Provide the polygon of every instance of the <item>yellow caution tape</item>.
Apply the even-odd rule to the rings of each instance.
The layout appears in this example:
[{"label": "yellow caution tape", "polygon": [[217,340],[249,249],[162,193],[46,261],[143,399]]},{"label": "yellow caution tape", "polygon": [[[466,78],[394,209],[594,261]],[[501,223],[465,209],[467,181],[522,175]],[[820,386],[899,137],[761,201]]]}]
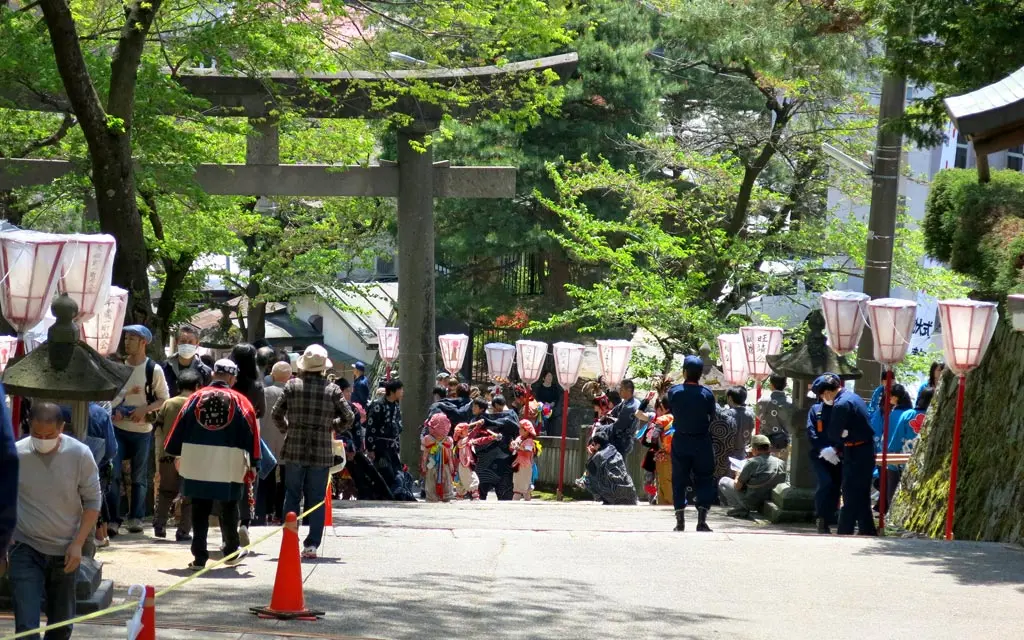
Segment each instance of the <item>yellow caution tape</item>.
[{"label": "yellow caution tape", "polygon": [[[33,630],[25,631],[6,636],[0,640],[15,640],[28,637],[35,637],[44,632],[92,620],[118,612],[131,610],[138,607],[138,602],[130,602],[124,604],[113,606],[71,619],[47,625]],[[250,549],[262,543],[285,529],[283,525],[275,528],[269,533],[246,546],[240,548],[231,554],[193,574],[155,593],[155,597],[159,598],[182,587],[195,579],[224,564],[241,553]],[[326,500],[326,490],[325,499],[296,517],[298,523],[325,504]],[[340,464],[332,467],[328,470],[327,490],[330,490],[332,475],[342,470],[346,464]]]}]

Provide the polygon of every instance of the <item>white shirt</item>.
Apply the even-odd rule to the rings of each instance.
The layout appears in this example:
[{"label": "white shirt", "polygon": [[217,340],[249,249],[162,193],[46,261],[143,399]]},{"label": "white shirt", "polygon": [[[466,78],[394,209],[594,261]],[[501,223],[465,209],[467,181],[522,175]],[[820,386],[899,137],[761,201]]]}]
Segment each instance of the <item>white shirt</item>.
[{"label": "white shirt", "polygon": [[[119,408],[140,408],[148,405],[145,391],[146,381],[146,361],[135,366],[133,371],[122,391],[123,397],[120,403],[115,402],[113,406],[114,416],[118,415]],[[159,364],[154,365],[152,379],[152,390],[157,399],[162,400],[168,399],[169,394],[163,370]],[[126,431],[138,433],[150,433],[154,426],[150,423],[136,423],[129,418],[113,420],[115,427]],[[130,410],[125,412],[130,414]]]}]

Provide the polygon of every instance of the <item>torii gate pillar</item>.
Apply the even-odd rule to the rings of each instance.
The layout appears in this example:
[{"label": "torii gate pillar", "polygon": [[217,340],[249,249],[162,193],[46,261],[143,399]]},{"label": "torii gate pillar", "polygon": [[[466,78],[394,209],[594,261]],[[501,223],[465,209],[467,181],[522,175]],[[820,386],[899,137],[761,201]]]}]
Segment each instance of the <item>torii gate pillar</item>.
[{"label": "torii gate pillar", "polygon": [[415,127],[402,129],[398,134],[398,153],[399,175],[397,216],[398,238],[398,322],[401,339],[399,354],[400,377],[404,385],[404,397],[401,403],[404,423],[401,438],[401,453],[403,461],[411,469],[417,469],[419,464],[419,425],[425,414],[435,379],[436,359],[435,334],[435,290],[434,171],[432,146],[423,144],[431,128],[427,123]]}]

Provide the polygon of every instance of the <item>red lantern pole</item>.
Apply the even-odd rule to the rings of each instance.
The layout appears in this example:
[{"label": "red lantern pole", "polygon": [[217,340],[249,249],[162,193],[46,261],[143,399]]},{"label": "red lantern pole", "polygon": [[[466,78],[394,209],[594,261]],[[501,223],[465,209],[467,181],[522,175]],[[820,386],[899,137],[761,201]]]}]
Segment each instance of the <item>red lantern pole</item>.
[{"label": "red lantern pole", "polygon": [[563,499],[563,488],[565,464],[567,429],[567,425],[569,402],[569,390],[565,388],[564,395],[564,400],[562,410],[562,427],[560,451],[559,476],[556,499],[560,501]]},{"label": "red lantern pole", "polygon": [[764,381],[755,380],[756,397],[755,412],[755,435],[760,434],[761,420],[757,408],[761,399],[762,383]]},{"label": "red lantern pole", "polygon": [[[14,436],[16,440],[20,438],[20,428],[22,413],[22,397],[16,395],[12,397],[12,424]],[[11,360],[25,355],[25,347],[23,335],[19,333],[14,356]],[[12,363],[9,361],[8,366]]]},{"label": "red lantern pole", "polygon": [[945,540],[953,540],[953,527],[958,471],[959,452],[966,382],[966,375],[960,374],[958,381],[958,392],[954,426],[950,475],[950,484],[946,519],[945,534]]},{"label": "red lantern pole", "polygon": [[887,453],[889,438],[892,373],[891,368],[884,371],[885,387],[882,404],[883,415],[882,458],[882,467],[880,471],[879,529],[879,535],[884,537],[885,518],[888,505],[887,500]]}]

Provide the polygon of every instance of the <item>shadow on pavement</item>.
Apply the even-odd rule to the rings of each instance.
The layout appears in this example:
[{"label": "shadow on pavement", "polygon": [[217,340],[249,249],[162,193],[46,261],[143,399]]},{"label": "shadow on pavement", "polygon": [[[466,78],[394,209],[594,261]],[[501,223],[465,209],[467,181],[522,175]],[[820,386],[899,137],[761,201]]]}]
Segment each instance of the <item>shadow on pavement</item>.
[{"label": "shadow on pavement", "polygon": [[948,542],[943,540],[882,538],[874,545],[857,552],[861,555],[881,555],[902,557],[915,564],[931,568],[940,573],[952,575],[963,585],[998,585],[1002,584],[1021,585],[1020,590],[1024,592],[1024,549],[1007,544],[962,541]]},{"label": "shadow on pavement", "polygon": [[618,638],[669,637],[687,640],[706,640],[711,633],[703,624],[731,620],[723,616],[694,613],[652,605],[641,611],[617,610],[596,599],[589,585],[578,581],[502,577],[499,584],[493,579],[437,572],[412,574],[404,577],[361,581],[353,587],[340,585],[335,589],[305,589],[305,606],[329,612],[322,621],[304,623],[264,621],[246,613],[249,606],[265,605],[270,593],[261,586],[241,592],[195,582],[188,591],[169,596],[158,603],[157,617],[194,625],[227,625],[248,629],[250,633],[285,633],[285,629],[330,637],[345,636],[398,639],[459,638],[559,638],[592,637]]}]

